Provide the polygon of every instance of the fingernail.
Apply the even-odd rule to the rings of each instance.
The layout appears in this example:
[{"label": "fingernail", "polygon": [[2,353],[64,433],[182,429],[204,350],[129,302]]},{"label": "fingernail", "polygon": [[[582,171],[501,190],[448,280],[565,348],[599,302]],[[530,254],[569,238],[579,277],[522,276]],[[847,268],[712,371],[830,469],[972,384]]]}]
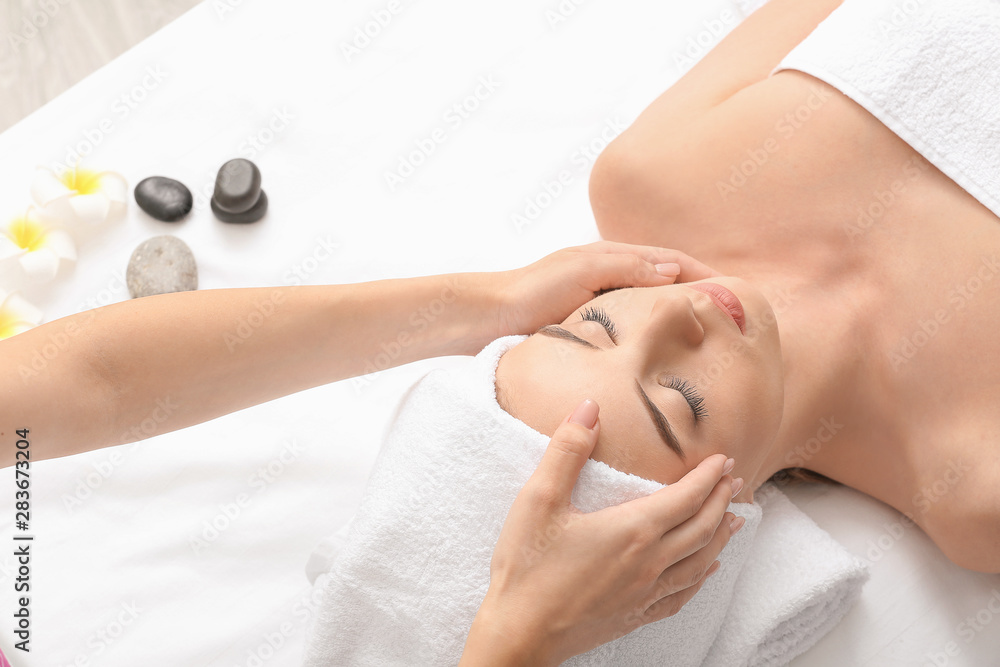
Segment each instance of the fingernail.
[{"label": "fingernail", "polygon": [[723,475],[728,474],[733,470],[735,462],[733,458],[729,458],[726,462],[723,471]]},{"label": "fingernail", "polygon": [[655,268],[658,274],[669,277],[679,275],[680,271],[680,265],[676,263],[663,263],[661,264],[656,264]]},{"label": "fingernail", "polygon": [[590,399],[586,399],[575,409],[570,418],[570,421],[584,426],[589,429],[593,429],[596,423],[598,415],[598,405]]},{"label": "fingernail", "polygon": [[743,487],[744,483],[742,478],[737,478],[732,481],[732,494],[731,498],[734,498],[740,491]]},{"label": "fingernail", "polygon": [[720,569],[721,565],[720,561],[716,560],[706,573],[706,578],[710,577],[714,574]]},{"label": "fingernail", "polygon": [[736,534],[743,526],[745,523],[744,517],[736,517],[730,524],[731,536]]}]

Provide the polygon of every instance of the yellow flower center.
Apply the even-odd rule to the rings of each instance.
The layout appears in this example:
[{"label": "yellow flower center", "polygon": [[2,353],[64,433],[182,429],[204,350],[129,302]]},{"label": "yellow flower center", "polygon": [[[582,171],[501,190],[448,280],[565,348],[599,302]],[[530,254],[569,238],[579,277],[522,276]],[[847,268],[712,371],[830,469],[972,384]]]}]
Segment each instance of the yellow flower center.
[{"label": "yellow flower center", "polygon": [[0,308],[0,341],[15,335],[15,326],[18,320],[15,318],[8,312]]},{"label": "yellow flower center", "polygon": [[66,187],[77,192],[80,195],[90,195],[98,192],[100,188],[100,175],[96,172],[77,168],[65,172],[59,177]]},{"label": "yellow flower center", "polygon": [[12,239],[18,246],[25,249],[30,252],[37,250],[43,245],[46,235],[46,231],[39,223],[29,220],[24,217],[19,217],[12,222],[9,228],[9,232]]}]

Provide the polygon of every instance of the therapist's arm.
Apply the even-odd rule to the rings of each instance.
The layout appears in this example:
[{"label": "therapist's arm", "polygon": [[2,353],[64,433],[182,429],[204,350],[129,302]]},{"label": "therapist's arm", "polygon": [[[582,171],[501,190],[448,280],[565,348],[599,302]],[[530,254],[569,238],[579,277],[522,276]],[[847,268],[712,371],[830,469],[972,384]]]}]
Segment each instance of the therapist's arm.
[{"label": "therapist's arm", "polygon": [[706,277],[710,269],[673,250],[602,242],[556,252],[527,267],[507,272],[455,274],[344,285],[215,289],[157,295],[114,304],[54,320],[0,342],[0,442],[4,442],[0,467],[14,463],[12,430],[29,428],[32,458],[47,459],[135,441],[182,428],[313,387],[434,356],[475,353],[501,334],[531,333],[541,325],[559,321],[601,289],[619,286],[671,284],[675,278],[657,274],[656,262],[679,262],[682,280]]}]

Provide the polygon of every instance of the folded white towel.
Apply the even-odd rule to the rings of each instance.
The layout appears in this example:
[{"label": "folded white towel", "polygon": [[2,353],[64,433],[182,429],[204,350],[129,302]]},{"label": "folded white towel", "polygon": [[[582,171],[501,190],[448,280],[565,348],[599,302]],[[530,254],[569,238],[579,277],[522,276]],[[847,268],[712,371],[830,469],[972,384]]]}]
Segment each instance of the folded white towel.
[{"label": "folded white towel", "polygon": [[[458,662],[471,623],[488,587],[492,551],[512,501],[537,466],[549,439],[503,411],[495,400],[495,368],[500,355],[524,337],[499,338],[460,368],[430,372],[405,395],[373,470],[360,507],[349,528],[327,540],[315,552],[306,571],[322,595],[308,635],[305,662],[310,667],[369,665],[444,665]],[[753,659],[759,653],[789,659],[811,644],[850,608],[863,582],[864,569],[803,515],[787,503],[762,522],[762,504],[731,504],[729,509],[747,521],[720,556],[722,567],[681,612],[567,661],[566,665],[703,665],[782,664]],[[590,460],[584,466],[572,500],[582,511],[593,511],[651,493],[663,486]],[[754,536],[767,521],[773,523],[760,562],[745,570],[758,546]],[[761,495],[767,503],[784,497],[774,489]],[[754,581],[743,581],[742,570],[754,573]],[[796,626],[795,614],[811,616]],[[746,590],[741,601],[733,599],[737,590]]]},{"label": "folded white towel", "polygon": [[780,62],[774,71],[793,68],[825,81],[858,103],[995,214],[1000,216],[1000,105],[996,99],[1000,88],[1000,3],[996,0],[846,0]]},{"label": "folded white towel", "polygon": [[869,578],[867,565],[847,551],[797,507],[774,484],[765,484],[754,493],[755,502],[761,505],[763,516],[747,561],[737,581],[730,606],[718,637],[704,663],[705,667],[745,666],[750,667],[775,667],[786,664],[812,646],[841,620],[860,595],[862,586]]}]

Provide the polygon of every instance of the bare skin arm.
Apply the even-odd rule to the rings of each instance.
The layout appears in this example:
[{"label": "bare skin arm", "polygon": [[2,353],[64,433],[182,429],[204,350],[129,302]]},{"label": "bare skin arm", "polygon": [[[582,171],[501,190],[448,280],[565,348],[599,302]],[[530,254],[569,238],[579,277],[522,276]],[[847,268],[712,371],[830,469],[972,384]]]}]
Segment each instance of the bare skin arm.
[{"label": "bare skin arm", "polygon": [[[5,426],[30,427],[38,459],[59,457],[166,433],[326,383],[437,355],[475,353],[498,332],[497,308],[488,308],[496,299],[478,273],[347,285],[218,289],[159,295],[106,306],[59,319],[3,341],[6,374],[0,382]],[[24,395],[38,397],[33,403],[17,399]],[[69,342],[55,354],[58,340]]]},{"label": "bare skin arm", "polygon": [[[828,103],[821,114],[838,120],[836,127],[826,124],[820,142],[804,142],[799,132],[793,142],[785,141],[749,186],[733,196],[721,197],[717,185],[729,178],[731,166],[747,159],[747,152],[784,138],[774,125],[805,102],[817,83],[805,74],[782,72],[771,78],[769,72],[820,23],[841,4],[842,0],[771,0],[737,26],[681,78],[661,94],[598,156],[590,177],[590,201],[603,239],[649,243],[651,239],[671,238],[671,246],[708,259],[707,249],[722,236],[732,234],[732,218],[754,221],[759,217],[774,221],[767,208],[777,206],[765,196],[776,189],[781,192],[780,209],[794,218],[802,207],[814,203],[817,191],[832,178],[829,173],[818,173],[823,163],[812,158],[808,171],[796,165],[818,154],[834,156],[854,150],[859,123],[846,121],[868,114],[859,108],[850,116],[832,112]],[[859,181],[871,185],[870,170],[855,169]],[[724,273],[728,270],[715,251],[712,259]],[[731,244],[738,248],[746,243],[741,237]],[[751,228],[746,235],[755,240],[757,228]]]}]

